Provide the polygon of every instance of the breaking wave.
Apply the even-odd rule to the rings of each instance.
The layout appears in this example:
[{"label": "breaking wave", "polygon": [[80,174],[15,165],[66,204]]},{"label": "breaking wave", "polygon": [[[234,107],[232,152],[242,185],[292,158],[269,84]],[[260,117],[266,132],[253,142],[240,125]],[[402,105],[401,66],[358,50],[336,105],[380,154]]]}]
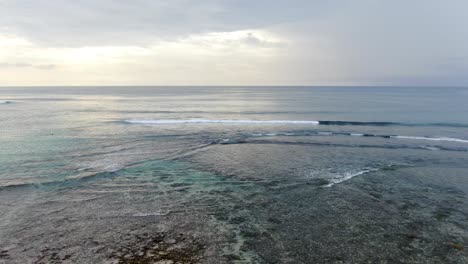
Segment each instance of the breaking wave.
[{"label": "breaking wave", "polygon": [[197,123],[208,124],[212,123],[216,124],[220,123],[225,124],[305,124],[318,125],[319,121],[290,120],[263,120],[265,121],[257,120],[221,120],[199,119],[163,119],[159,120],[125,120],[126,123],[137,124],[188,124]]},{"label": "breaking wave", "polygon": [[410,123],[388,122],[371,122],[349,121],[340,121],[318,120],[247,120],[225,119],[156,119],[154,120],[124,120],[125,123],[136,124],[211,124],[281,124],[298,124],[340,126],[399,126],[424,127],[428,126],[449,127],[468,127],[468,124],[454,123]]},{"label": "breaking wave", "polygon": [[82,176],[73,177],[56,180],[52,179],[48,181],[38,182],[17,182],[1,184],[0,186],[0,190],[15,188],[34,188],[38,189],[45,188],[55,188],[68,187],[79,184],[86,183],[86,182],[101,178],[112,177],[116,176],[118,169],[114,169],[116,170],[86,174]]},{"label": "breaking wave", "polygon": [[462,143],[468,143],[468,140],[455,138],[445,137],[428,137],[410,136],[392,136],[392,138],[403,139],[420,140],[439,141],[457,142]]},{"label": "breaking wave", "polygon": [[356,172],[348,172],[331,179],[330,179],[328,184],[323,187],[331,187],[336,184],[346,181],[360,175],[366,174],[372,172],[378,171],[380,169],[367,169],[365,170],[364,170]]},{"label": "breaking wave", "polygon": [[437,137],[415,136],[393,135],[386,135],[359,133],[340,132],[318,131],[311,131],[309,132],[299,132],[293,133],[295,132],[277,133],[256,133],[250,134],[250,136],[257,137],[283,136],[312,136],[316,135],[321,136],[344,135],[346,136],[365,137],[387,138],[394,139],[422,140],[433,141],[444,141],[449,142],[468,143],[468,139],[463,139],[447,137]]}]

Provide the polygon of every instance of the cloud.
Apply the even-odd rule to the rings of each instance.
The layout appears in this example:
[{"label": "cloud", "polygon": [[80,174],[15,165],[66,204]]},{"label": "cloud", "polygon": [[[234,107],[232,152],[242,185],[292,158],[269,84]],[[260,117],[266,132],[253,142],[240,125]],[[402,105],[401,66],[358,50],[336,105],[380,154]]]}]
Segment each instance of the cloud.
[{"label": "cloud", "polygon": [[184,43],[193,45],[206,46],[213,48],[219,48],[223,49],[238,48],[242,47],[254,49],[256,53],[256,49],[267,48],[281,48],[286,44],[287,40],[281,38],[269,32],[251,29],[252,30],[245,30],[226,32],[215,32],[200,34],[189,35],[188,37],[180,38],[176,41],[179,43]]},{"label": "cloud", "polygon": [[115,0],[83,0],[79,1],[61,0],[36,1],[32,0],[2,0],[0,4],[0,23],[4,31],[25,36],[32,41],[47,45],[76,47],[82,46],[143,44],[157,40],[166,40],[188,35],[212,32],[224,32],[266,27],[276,24],[297,20],[306,15],[308,7],[318,8],[323,5],[318,3],[312,4],[307,0],[289,2],[283,1],[268,1],[264,0],[254,1],[207,0],[203,1],[183,0],[160,1],[138,0],[133,1]]},{"label": "cloud", "polygon": [[[46,1],[24,0],[0,0],[0,61],[9,62],[0,67],[9,71],[9,75],[0,75],[0,82],[40,81],[45,83],[74,84],[79,80],[91,84],[133,84],[211,84],[344,85],[390,85],[440,83],[468,85],[468,79],[463,76],[467,70],[468,44],[468,17],[464,14],[468,7],[468,2],[461,0],[442,2],[435,0],[396,1],[368,0],[357,1],[319,0],[274,1],[218,0],[195,1],[191,0],[137,0],[133,1],[117,0],[52,0]],[[40,76],[29,72],[42,67],[49,69],[50,76],[43,72]],[[14,66],[17,62],[28,62],[21,66]],[[47,67],[47,65],[60,65],[60,67]]]},{"label": "cloud", "polygon": [[57,66],[53,64],[39,64],[21,63],[0,63],[0,68],[31,68],[43,70],[51,70],[56,68]]}]

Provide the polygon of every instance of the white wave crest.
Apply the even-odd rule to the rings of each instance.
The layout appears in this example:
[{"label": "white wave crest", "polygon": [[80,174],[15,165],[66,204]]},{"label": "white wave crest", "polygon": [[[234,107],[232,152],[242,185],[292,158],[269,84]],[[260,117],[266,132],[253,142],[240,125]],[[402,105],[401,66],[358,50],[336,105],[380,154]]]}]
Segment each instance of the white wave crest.
[{"label": "white wave crest", "polygon": [[371,172],[378,171],[378,169],[368,169],[364,170],[356,172],[348,172],[344,174],[337,177],[333,178],[329,180],[329,184],[328,184],[323,187],[331,187],[336,184],[346,181],[354,177]]},{"label": "white wave crest", "polygon": [[185,119],[181,120],[175,119],[161,119],[159,120],[125,120],[125,122],[133,124],[305,124],[318,125],[320,121],[291,120],[222,120],[200,119]]},{"label": "white wave crest", "polygon": [[436,137],[438,138],[433,137],[429,137],[411,136],[392,136],[392,138],[403,139],[421,140],[438,141],[444,141],[455,142],[464,143],[468,143],[468,140],[455,138],[445,137]]},{"label": "white wave crest", "polygon": [[4,100],[0,100],[0,104],[12,104],[13,102],[14,101]]},{"label": "white wave crest", "polygon": [[168,211],[164,211],[150,212],[145,212],[133,214],[134,217],[140,217],[157,216],[165,216],[173,212],[169,210]]}]

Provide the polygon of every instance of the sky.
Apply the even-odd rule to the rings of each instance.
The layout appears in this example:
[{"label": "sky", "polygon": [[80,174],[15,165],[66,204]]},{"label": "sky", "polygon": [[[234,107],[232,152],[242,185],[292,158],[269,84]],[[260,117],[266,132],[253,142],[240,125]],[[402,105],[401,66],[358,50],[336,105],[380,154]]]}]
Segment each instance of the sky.
[{"label": "sky", "polygon": [[95,85],[367,85],[414,86],[468,86],[468,1],[464,0],[287,0],[131,0],[0,0],[0,86]]}]

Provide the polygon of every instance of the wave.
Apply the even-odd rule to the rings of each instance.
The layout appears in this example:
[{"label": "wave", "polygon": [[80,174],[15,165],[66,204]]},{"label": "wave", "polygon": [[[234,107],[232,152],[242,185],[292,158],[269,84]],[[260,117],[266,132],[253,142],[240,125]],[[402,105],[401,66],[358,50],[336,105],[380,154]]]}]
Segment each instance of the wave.
[{"label": "wave", "polygon": [[321,125],[345,126],[389,126],[422,127],[468,127],[468,124],[456,123],[443,123],[439,122],[433,123],[414,123],[392,122],[388,122],[372,121],[368,122],[356,121],[334,121],[323,120],[319,121],[320,126]]},{"label": "wave", "polygon": [[163,211],[149,212],[145,212],[133,214],[132,216],[137,217],[141,217],[158,216],[165,216],[173,212],[170,210],[166,210],[168,211]]},{"label": "wave", "polygon": [[442,150],[445,151],[464,152],[468,152],[468,149],[459,147],[428,146],[424,145],[420,145],[414,146],[397,144],[393,145],[385,144],[381,145],[375,144],[353,144],[339,143],[321,142],[299,141],[290,141],[268,140],[250,140],[239,138],[235,139],[224,139],[220,141],[214,143],[214,144],[227,145],[250,144],[263,145],[291,145],[310,146],[333,147],[358,148],[390,149],[400,149],[423,150],[438,151]]},{"label": "wave", "polygon": [[341,121],[319,120],[246,120],[224,119],[157,119],[153,120],[124,120],[125,123],[138,124],[208,124],[213,123],[217,124],[221,123],[222,124],[297,124],[312,125],[335,126],[400,126],[423,127],[431,126],[446,127],[468,127],[468,124],[454,123],[411,123],[389,122],[381,122]]},{"label": "wave", "polygon": [[116,170],[92,173],[74,177],[70,177],[56,180],[52,180],[40,182],[18,182],[7,184],[0,185],[0,191],[2,190],[14,188],[33,188],[37,189],[48,188],[66,188],[71,186],[80,184],[88,182],[96,179],[116,176],[119,169],[114,169]]},{"label": "wave", "polygon": [[392,136],[392,138],[403,139],[420,140],[439,141],[457,142],[462,143],[468,143],[468,140],[455,138],[445,137],[428,137],[410,136]]},{"label": "wave", "polygon": [[289,114],[304,114],[325,113],[330,113],[322,111],[310,112],[303,112],[281,111],[197,111],[199,110],[190,111],[178,110],[180,111],[160,110],[119,110],[97,109],[85,109],[78,112],[102,112],[107,113],[112,112],[110,113],[131,114],[208,114],[212,115],[212,114],[235,115],[266,115]]},{"label": "wave", "polygon": [[12,104],[13,102],[14,101],[6,100],[0,100],[0,104]]},{"label": "wave", "polygon": [[341,135],[359,137],[369,137],[399,139],[419,140],[436,141],[442,141],[464,143],[468,143],[468,139],[463,139],[447,137],[438,137],[416,136],[392,135],[384,135],[374,134],[360,133],[340,132],[318,131],[312,131],[308,132],[299,132],[293,133],[295,132],[277,133],[253,133],[249,136],[255,137],[259,137],[282,136],[324,136]]},{"label": "wave", "polygon": [[213,124],[211,123],[217,124],[221,123],[222,124],[305,124],[318,125],[320,121],[314,121],[292,120],[234,120],[222,120],[200,119],[162,119],[158,120],[125,120],[126,123],[137,124],[190,124],[194,123],[199,124],[197,123],[206,124]]},{"label": "wave", "polygon": [[334,185],[348,180],[360,175],[366,174],[372,172],[378,171],[380,169],[367,169],[365,170],[364,170],[356,172],[348,172],[342,175],[340,175],[334,178],[330,179],[328,184],[324,186],[328,188],[333,186]]},{"label": "wave", "polygon": [[350,121],[338,121],[320,120],[319,125],[343,126],[394,126],[417,127],[468,127],[468,124],[458,123],[443,123],[439,122],[431,123],[414,123],[392,122],[377,122],[371,121],[372,122]]},{"label": "wave", "polygon": [[349,121],[329,121],[325,120],[323,121],[319,121],[319,124],[322,125],[329,125],[344,126],[348,125],[357,126],[388,126],[403,125],[403,123],[389,122],[369,122]]}]

